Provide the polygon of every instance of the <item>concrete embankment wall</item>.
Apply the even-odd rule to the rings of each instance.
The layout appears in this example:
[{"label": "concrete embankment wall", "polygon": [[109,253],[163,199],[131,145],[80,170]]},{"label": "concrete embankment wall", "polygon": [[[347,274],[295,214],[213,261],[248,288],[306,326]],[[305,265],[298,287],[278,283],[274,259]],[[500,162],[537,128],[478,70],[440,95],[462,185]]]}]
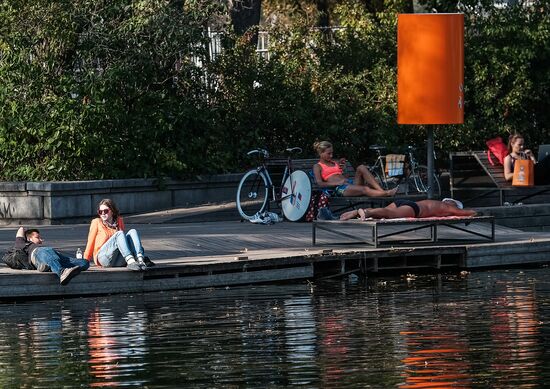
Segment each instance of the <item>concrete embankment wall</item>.
[{"label": "concrete embankment wall", "polygon": [[124,214],[130,214],[211,203],[216,203],[234,200],[237,186],[242,174],[226,174],[200,177],[187,181],[168,179],[135,179],[49,182],[0,182],[0,224],[55,224],[73,222],[88,222],[96,213],[98,202],[104,198],[112,198]]},{"label": "concrete embankment wall", "polygon": [[[97,203],[104,198],[112,198],[125,215],[212,203],[234,201],[237,186],[242,174],[227,174],[223,175],[202,176],[188,181],[168,179],[136,179],[52,182],[0,182],[0,225],[19,224],[54,224],[86,222],[96,215]],[[550,231],[550,204],[546,201],[539,204],[485,207],[481,203],[475,206],[485,214],[495,216],[497,224],[526,231]]]},{"label": "concrete embankment wall", "polygon": [[518,229],[525,231],[550,231],[550,204],[524,204],[522,205],[518,205],[491,207],[477,208],[484,213],[482,214],[494,216],[497,224],[508,227]]}]

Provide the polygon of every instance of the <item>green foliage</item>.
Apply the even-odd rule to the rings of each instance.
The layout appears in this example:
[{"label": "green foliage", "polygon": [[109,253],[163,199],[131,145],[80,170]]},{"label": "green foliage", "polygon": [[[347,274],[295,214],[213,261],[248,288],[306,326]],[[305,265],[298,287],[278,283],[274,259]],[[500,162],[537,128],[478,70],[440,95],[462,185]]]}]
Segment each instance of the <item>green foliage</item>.
[{"label": "green foliage", "polygon": [[0,155],[3,179],[78,179],[112,177],[135,177],[168,174],[179,175],[190,169],[199,169],[204,159],[201,138],[206,109],[202,76],[189,59],[193,56],[204,57],[202,28],[209,15],[184,12],[164,1],[86,1],[80,2],[39,0],[32,2],[10,0],[1,2],[0,18],[5,21],[0,43]]},{"label": "green foliage", "polygon": [[[269,25],[270,59],[259,56],[250,43],[253,33],[240,36],[224,35],[223,54],[210,59],[203,26],[228,24],[227,10],[218,1],[98,1],[0,0],[0,113],[0,180],[85,179],[160,176],[187,176],[200,173],[244,170],[246,150],[263,146],[276,153],[290,146],[300,146],[313,156],[312,143],[319,138],[334,141],[337,153],[357,163],[370,160],[368,145],[381,142],[394,151],[407,144],[423,144],[427,130],[420,126],[397,126],[396,121],[396,39],[397,13],[407,9],[409,1],[385,1],[385,12],[368,8],[365,1],[351,0],[330,3],[330,19],[344,27],[334,31],[311,29],[313,17],[287,17],[284,24]],[[488,1],[467,0],[459,3],[466,20],[465,53],[465,125],[439,127],[435,133],[436,147],[443,151],[483,148],[485,139],[521,130],[531,145],[549,142],[550,26],[548,0],[535,0],[532,6],[493,7]],[[441,10],[456,11],[457,2],[431,1],[425,5]]]}]

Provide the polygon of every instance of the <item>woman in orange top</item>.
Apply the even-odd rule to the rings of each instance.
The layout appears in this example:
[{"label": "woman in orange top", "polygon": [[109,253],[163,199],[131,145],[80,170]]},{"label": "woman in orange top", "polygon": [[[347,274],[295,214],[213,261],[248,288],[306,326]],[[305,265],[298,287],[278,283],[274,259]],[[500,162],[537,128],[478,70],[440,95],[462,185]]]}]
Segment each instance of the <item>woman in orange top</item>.
[{"label": "woman in orange top", "polygon": [[131,270],[138,271],[145,270],[149,267],[155,264],[144,255],[144,250],[138,232],[134,229],[129,230],[125,235],[124,230],[124,223],[119,211],[114,202],[109,199],[104,199],[99,203],[98,212],[99,217],[94,219],[91,223],[88,238],[87,245],[83,257],[90,261],[93,256],[95,264],[99,266],[108,267],[121,267],[125,266]]},{"label": "woman in orange top", "polygon": [[348,179],[343,175],[343,171],[346,161],[343,157],[338,163],[333,160],[333,148],[331,143],[327,141],[320,142],[315,142],[314,147],[318,154],[320,159],[318,163],[314,165],[313,170],[316,182],[319,187],[334,187],[336,196],[365,196],[376,197],[391,196],[395,195],[397,188],[390,190],[384,190],[369,171],[365,165],[361,165],[357,167],[354,179]]}]

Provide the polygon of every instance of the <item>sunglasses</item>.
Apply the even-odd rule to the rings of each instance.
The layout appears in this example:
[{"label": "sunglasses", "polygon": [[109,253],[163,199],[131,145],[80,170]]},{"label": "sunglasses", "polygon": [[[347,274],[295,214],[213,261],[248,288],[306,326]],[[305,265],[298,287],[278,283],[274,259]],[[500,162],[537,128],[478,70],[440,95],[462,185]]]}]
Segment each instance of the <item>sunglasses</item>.
[{"label": "sunglasses", "polygon": [[108,214],[110,211],[110,209],[99,209],[98,212],[99,215],[106,214]]}]

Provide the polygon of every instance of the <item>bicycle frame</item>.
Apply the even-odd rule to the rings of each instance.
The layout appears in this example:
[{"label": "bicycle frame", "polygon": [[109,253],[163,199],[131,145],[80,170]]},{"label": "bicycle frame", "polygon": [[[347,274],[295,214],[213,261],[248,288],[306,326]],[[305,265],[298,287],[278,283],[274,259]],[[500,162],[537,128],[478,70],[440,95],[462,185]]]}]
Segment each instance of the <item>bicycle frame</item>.
[{"label": "bicycle frame", "polygon": [[[282,192],[284,183],[288,177],[291,177],[291,186],[292,184],[292,180],[291,173],[292,171],[290,158],[289,158],[286,165],[279,190],[278,197],[276,192],[276,188],[270,175],[267,166],[263,162],[261,166],[257,167],[257,172],[265,177],[267,184],[268,192],[271,193],[271,200],[273,201],[280,202],[293,195],[292,193],[284,196]],[[268,211],[269,209],[269,201],[268,203]]]},{"label": "bicycle frame", "polygon": [[369,167],[369,171],[380,181],[380,185],[385,189],[391,189],[390,182],[391,177],[386,174],[385,165],[385,161],[386,157],[382,153],[383,148],[375,148],[377,153],[377,157],[374,165]]},{"label": "bicycle frame", "polygon": [[[390,181],[393,177],[388,176],[385,169],[385,162],[386,156],[381,154],[385,147],[373,145],[371,149],[376,151],[378,155],[375,164],[369,167],[370,172],[380,181],[380,185],[385,189],[389,189],[397,185],[407,183],[407,188],[412,187],[419,193],[426,193],[429,189],[427,185],[421,176],[423,171],[426,170],[418,161],[415,156],[413,146],[407,146],[406,159],[402,178],[395,177],[396,181]],[[436,188],[440,191],[440,185],[436,176],[434,176]]]}]

